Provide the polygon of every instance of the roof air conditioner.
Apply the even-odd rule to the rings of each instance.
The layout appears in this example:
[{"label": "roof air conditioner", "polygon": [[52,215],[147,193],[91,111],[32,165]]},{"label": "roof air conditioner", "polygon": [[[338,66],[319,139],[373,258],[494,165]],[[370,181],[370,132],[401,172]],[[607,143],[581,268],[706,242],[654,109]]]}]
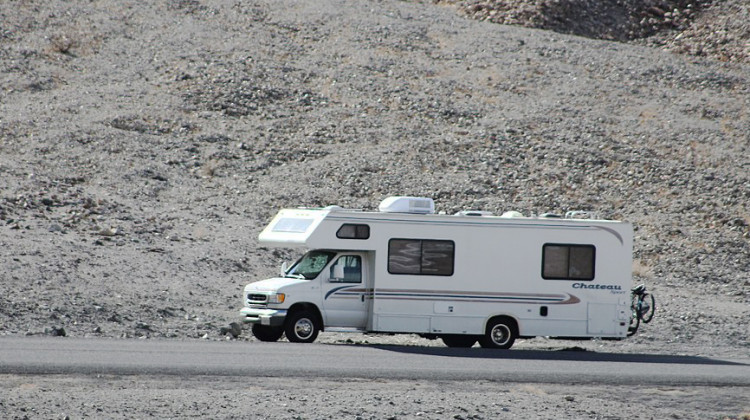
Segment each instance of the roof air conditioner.
[{"label": "roof air conditioner", "polygon": [[434,201],[430,198],[396,196],[384,199],[379,206],[379,211],[387,213],[405,213],[428,214],[434,214]]}]

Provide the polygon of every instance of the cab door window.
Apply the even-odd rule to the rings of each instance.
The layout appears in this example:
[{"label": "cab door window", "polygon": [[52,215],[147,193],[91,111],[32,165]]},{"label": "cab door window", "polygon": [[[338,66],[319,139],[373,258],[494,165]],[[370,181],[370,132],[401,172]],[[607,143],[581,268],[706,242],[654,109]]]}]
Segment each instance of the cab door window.
[{"label": "cab door window", "polygon": [[346,255],[338,258],[338,260],[331,266],[329,278],[331,282],[352,283],[361,283],[362,279],[362,264],[361,257],[357,255]]}]

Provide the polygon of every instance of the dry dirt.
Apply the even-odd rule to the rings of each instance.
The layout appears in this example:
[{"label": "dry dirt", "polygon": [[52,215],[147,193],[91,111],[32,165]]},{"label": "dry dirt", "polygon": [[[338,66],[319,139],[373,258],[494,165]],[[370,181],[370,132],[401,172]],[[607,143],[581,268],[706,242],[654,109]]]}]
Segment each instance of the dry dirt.
[{"label": "dry dirt", "polygon": [[[644,25],[611,10],[592,9],[590,33],[577,31],[582,18],[567,27],[535,25],[533,20],[507,22],[539,29],[467,19],[471,4],[388,1],[110,1],[15,1],[0,4],[0,335],[59,335],[104,337],[226,339],[241,306],[240,292],[245,283],[273,275],[296,252],[258,247],[256,236],[280,207],[330,205],[372,209],[387,195],[433,196],[439,210],[517,210],[527,215],[578,209],[597,211],[602,217],[632,221],[636,227],[634,276],[657,295],[658,315],[637,336],[621,342],[555,342],[544,339],[522,341],[517,347],[557,349],[573,345],[598,351],[749,357],[750,283],[750,79],[746,2],[697,2],[689,17],[665,28],[665,13]],[[324,335],[320,340],[439,345],[419,338]],[[632,36],[606,36],[609,17],[631,28]],[[569,6],[575,2],[514,2],[518,10],[549,11],[539,4]],[[548,21],[565,22],[567,8],[550,13]],[[559,411],[562,417],[584,417],[582,413]],[[616,408],[598,415],[618,417]],[[232,339],[254,340],[247,332]]]},{"label": "dry dirt", "polygon": [[703,419],[742,418],[741,401],[747,402],[746,389],[729,387],[616,387],[608,386],[506,383],[481,381],[472,383],[444,381],[419,382],[396,380],[383,381],[354,379],[334,381],[323,379],[292,382],[287,379],[209,377],[201,378],[103,376],[94,377],[72,377],[68,376],[36,377],[0,376],[0,412],[12,413],[5,418],[55,419],[98,418],[115,419],[158,418],[288,419],[293,420],[312,419],[393,420],[420,419],[490,420],[495,419]]}]

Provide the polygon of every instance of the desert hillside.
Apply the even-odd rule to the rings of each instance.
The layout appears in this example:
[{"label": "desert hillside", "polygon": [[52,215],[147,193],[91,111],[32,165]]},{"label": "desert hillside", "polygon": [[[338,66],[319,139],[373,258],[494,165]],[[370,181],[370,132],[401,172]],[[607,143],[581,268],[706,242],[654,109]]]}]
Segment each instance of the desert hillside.
[{"label": "desert hillside", "polygon": [[750,4],[743,0],[631,0],[609,1],[585,0],[526,0],[516,1],[494,0],[445,0],[446,4],[455,5],[463,14],[476,19],[498,23],[544,29],[596,39],[614,40],[658,47],[668,51],[702,57],[709,57],[720,61],[749,63],[750,57]]},{"label": "desert hillside", "polygon": [[[747,356],[750,304],[750,66],[747,61],[747,19],[736,25],[731,16],[748,16],[742,1],[704,3],[678,28],[664,29],[665,9],[648,31],[626,19],[615,22],[595,16],[577,23],[592,27],[559,29],[569,14],[544,15],[546,2],[526,2],[530,13],[548,24],[526,24],[499,19],[512,13],[491,2],[481,9],[476,2],[326,1],[317,2],[194,0],[141,2],[132,0],[59,1],[23,0],[0,4],[0,334],[126,337],[202,337],[224,340],[227,325],[237,319],[243,284],[275,274],[297,251],[259,248],[256,236],[280,207],[336,205],[373,210],[386,195],[433,196],[439,210],[516,210],[528,215],[582,209],[636,225],[634,281],[646,283],[658,298],[657,318],[637,336],[623,342],[599,344],[627,351]],[[694,42],[725,18],[727,39],[696,51]],[[486,10],[490,18],[471,19]]]}]

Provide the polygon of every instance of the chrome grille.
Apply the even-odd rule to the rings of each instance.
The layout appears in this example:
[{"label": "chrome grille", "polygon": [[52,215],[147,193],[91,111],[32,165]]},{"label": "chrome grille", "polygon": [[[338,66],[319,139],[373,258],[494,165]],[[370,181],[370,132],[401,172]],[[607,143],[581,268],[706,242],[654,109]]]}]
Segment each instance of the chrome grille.
[{"label": "chrome grille", "polygon": [[267,301],[267,295],[261,294],[249,294],[248,293],[247,298],[249,302],[258,303],[266,303]]}]

